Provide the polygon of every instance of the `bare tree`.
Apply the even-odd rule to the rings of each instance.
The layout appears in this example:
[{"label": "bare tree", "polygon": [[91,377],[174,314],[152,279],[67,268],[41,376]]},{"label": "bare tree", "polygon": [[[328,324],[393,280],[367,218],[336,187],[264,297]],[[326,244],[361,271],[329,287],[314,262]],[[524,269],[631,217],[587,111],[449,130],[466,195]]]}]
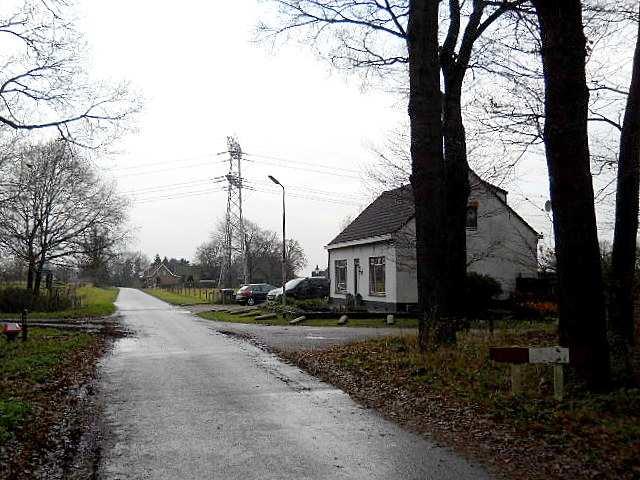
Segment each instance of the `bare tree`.
[{"label": "bare tree", "polygon": [[[277,285],[282,284],[282,241],[276,232],[261,228],[258,224],[245,219],[246,252],[247,256],[247,270],[249,282],[267,282]],[[219,273],[222,262],[225,224],[222,220],[212,234],[209,241],[199,246],[196,252],[196,260],[206,274],[212,278]],[[304,252],[298,241],[290,238],[287,243],[287,276],[293,279],[307,263]],[[232,278],[240,280],[243,267],[242,251],[238,250],[233,255],[231,269]]]},{"label": "bare tree", "polygon": [[[443,217],[446,223],[443,228],[447,238],[444,257],[448,265],[439,280],[447,285],[439,307],[446,316],[457,315],[458,306],[463,307],[459,292],[463,292],[466,272],[466,211],[469,192],[466,136],[462,112],[462,91],[466,73],[474,63],[474,50],[479,57],[491,50],[485,34],[501,16],[518,8],[524,0],[505,0],[497,2],[478,0],[467,2],[449,0],[447,11],[436,19],[436,37],[444,24],[444,42],[439,46],[438,67],[442,73],[444,92],[442,99],[444,164],[444,175],[438,179],[446,197],[438,204],[445,210]],[[363,68],[368,72],[385,72],[394,71],[406,74],[405,63],[409,62],[409,82],[411,91],[411,64],[407,49],[409,42],[407,21],[410,17],[411,3],[406,1],[389,2],[342,0],[273,0],[279,5],[282,22],[278,27],[261,27],[263,32],[281,34],[302,28],[309,32],[316,44],[327,42],[327,55],[336,66]],[[456,298],[446,298],[455,292]],[[416,126],[412,117],[412,129]]]},{"label": "bare tree", "polygon": [[119,286],[140,287],[143,274],[150,264],[148,257],[141,252],[137,251],[130,251],[125,250],[116,252],[115,258],[113,258],[109,269],[113,285]]},{"label": "bare tree", "polygon": [[443,150],[442,98],[440,88],[440,71],[438,55],[438,0],[419,0],[410,2],[407,41],[409,56],[409,83],[410,87],[409,114],[411,125],[411,147],[412,169],[411,179],[415,208],[418,303],[423,313],[419,323],[419,345],[425,350],[433,340],[451,342],[455,337],[454,331],[445,328],[444,321],[448,313],[446,302],[446,292],[447,282],[442,281],[446,276],[446,231],[445,227],[446,175]]},{"label": "bare tree", "polygon": [[91,242],[91,236],[97,231],[106,239],[99,248],[106,248],[121,240],[127,235],[123,228],[126,218],[126,201],[117,194],[114,186],[103,182],[97,175],[90,163],[80,156],[75,148],[66,141],[59,140],[28,148],[22,152],[24,158],[31,166],[26,173],[17,165],[12,171],[14,191],[13,200],[0,206],[0,241],[5,248],[28,265],[27,286],[28,290],[38,291],[43,268],[47,262],[56,263],[87,253],[87,245],[97,246],[96,242]]},{"label": "bare tree", "polygon": [[609,356],[606,331],[602,277],[595,215],[593,187],[591,179],[587,121],[588,117],[588,96],[585,61],[586,43],[582,21],[582,6],[579,0],[569,0],[559,3],[552,0],[532,0],[539,20],[542,44],[542,56],[545,84],[545,117],[544,137],[550,182],[559,283],[559,302],[561,343],[570,347],[572,363],[593,389],[603,388],[609,382]]},{"label": "bare tree", "polygon": [[139,108],[130,95],[126,84],[111,86],[91,81],[83,68],[82,60],[84,45],[80,34],[75,27],[70,2],[63,0],[21,0],[17,2],[5,2],[0,9],[0,38],[3,46],[0,55],[0,123],[12,129],[29,130],[56,128],[61,136],[79,142],[86,142],[94,146],[101,141],[98,137],[117,134],[123,120]]},{"label": "bare tree", "polygon": [[617,176],[617,184],[615,226],[612,256],[611,277],[613,281],[611,287],[611,298],[609,304],[609,318],[614,336],[617,340],[613,353],[615,358],[615,348],[620,351],[627,379],[630,375],[629,347],[634,343],[634,317],[633,313],[635,268],[636,264],[639,202],[640,166],[640,15],[638,27],[632,74],[625,113],[621,131]]}]

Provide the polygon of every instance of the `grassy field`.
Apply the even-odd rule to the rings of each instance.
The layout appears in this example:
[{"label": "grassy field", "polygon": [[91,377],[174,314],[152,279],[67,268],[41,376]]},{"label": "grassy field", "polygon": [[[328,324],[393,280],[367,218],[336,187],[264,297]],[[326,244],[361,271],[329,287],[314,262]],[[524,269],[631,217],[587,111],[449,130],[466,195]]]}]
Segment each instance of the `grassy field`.
[{"label": "grassy field", "polygon": [[193,290],[193,294],[185,294],[173,292],[161,289],[148,288],[143,291],[159,299],[175,305],[191,305],[212,303],[207,300],[199,295],[198,289]]},{"label": "grassy field", "polygon": [[85,349],[95,342],[95,337],[84,333],[34,328],[29,330],[29,339],[26,343],[19,340],[8,342],[4,336],[0,336],[0,401],[0,445],[11,439],[33,412],[41,409],[40,403],[47,401],[47,385],[56,377],[56,373],[64,376],[64,367],[71,359],[74,354]]},{"label": "grassy field", "polygon": [[497,465],[500,472],[516,478],[640,478],[640,389],[621,389],[605,394],[590,394],[572,380],[571,372],[567,368],[566,398],[560,402],[553,400],[553,371],[550,366],[536,365],[525,366],[523,394],[511,395],[508,365],[489,360],[489,346],[496,345],[545,346],[558,344],[554,325],[540,325],[533,328],[501,329],[492,334],[476,330],[460,333],[458,345],[443,347],[424,353],[418,350],[415,336],[369,340],[322,351],[287,353],[283,355],[314,374],[342,388],[367,405],[375,407],[394,420],[431,435]]},{"label": "grassy field", "polygon": [[[118,288],[102,288],[86,286],[78,288],[77,292],[83,302],[80,307],[60,311],[48,312],[29,312],[29,318],[34,319],[61,318],[80,318],[106,316],[113,314],[116,308],[114,304],[118,294]],[[15,318],[19,316],[14,313],[0,313],[0,318]]]},{"label": "grassy field", "polygon": [[[86,286],[78,288],[77,293],[81,298],[82,302],[80,307],[60,311],[48,312],[29,312],[29,319],[40,319],[81,318],[107,316],[113,314],[116,309],[114,303],[118,294],[118,288],[102,288]],[[0,318],[17,318],[20,314],[12,313],[0,313]]]},{"label": "grassy field", "polygon": [[[283,319],[281,316],[263,321],[255,321],[254,317],[242,317],[224,312],[203,312],[198,314],[201,317],[206,319],[227,322],[251,324],[274,325],[288,325],[289,318]],[[372,327],[376,328],[389,327],[383,318],[378,318],[374,319],[350,319],[346,326],[349,327]],[[325,318],[305,320],[303,324],[307,326],[337,326],[339,314]],[[413,328],[417,327],[417,319],[396,319],[395,324],[390,327],[407,328]]]}]

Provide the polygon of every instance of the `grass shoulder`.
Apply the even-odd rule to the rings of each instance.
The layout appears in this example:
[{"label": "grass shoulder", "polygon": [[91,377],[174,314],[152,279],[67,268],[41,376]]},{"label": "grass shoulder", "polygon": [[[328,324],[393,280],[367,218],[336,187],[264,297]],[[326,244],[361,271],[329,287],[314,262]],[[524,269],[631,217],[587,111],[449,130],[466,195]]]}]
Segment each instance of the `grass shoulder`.
[{"label": "grass shoulder", "polygon": [[[280,314],[276,317],[261,321],[256,321],[254,316],[242,316],[225,312],[217,312],[211,311],[197,314],[204,319],[226,322],[250,324],[273,325],[289,325],[290,318],[283,318]],[[350,319],[346,326],[349,327],[358,327],[381,328],[386,327],[409,328],[417,328],[417,319],[396,319],[394,325],[387,325],[384,318],[370,318],[368,319]],[[318,318],[305,320],[301,325],[318,327],[337,326],[337,324],[340,314],[336,314],[322,318]],[[271,312],[256,311],[255,315]]]},{"label": "grass shoulder", "polygon": [[196,296],[189,295],[185,295],[165,290],[154,288],[147,288],[142,291],[168,303],[175,305],[193,305],[210,303],[208,300],[200,298]]},{"label": "grass shoulder", "polygon": [[[112,314],[116,311],[115,302],[118,295],[118,289],[113,287],[105,288],[88,286],[78,288],[76,293],[80,297],[81,303],[78,307],[57,311],[37,311],[29,312],[29,319],[61,319],[84,318],[108,316]],[[2,312],[0,318],[16,318],[20,316],[19,314]]]}]

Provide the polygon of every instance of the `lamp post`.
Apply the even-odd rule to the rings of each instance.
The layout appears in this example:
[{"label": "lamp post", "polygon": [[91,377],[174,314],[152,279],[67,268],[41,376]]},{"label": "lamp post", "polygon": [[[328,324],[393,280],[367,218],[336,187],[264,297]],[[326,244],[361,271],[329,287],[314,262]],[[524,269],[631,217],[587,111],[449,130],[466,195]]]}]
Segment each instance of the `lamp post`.
[{"label": "lamp post", "polygon": [[278,185],[282,188],[282,243],[282,290],[283,288],[282,297],[282,301],[283,307],[286,307],[286,291],[285,287],[286,283],[286,240],[285,201],[285,187],[273,176],[269,175],[268,178],[274,183]]}]

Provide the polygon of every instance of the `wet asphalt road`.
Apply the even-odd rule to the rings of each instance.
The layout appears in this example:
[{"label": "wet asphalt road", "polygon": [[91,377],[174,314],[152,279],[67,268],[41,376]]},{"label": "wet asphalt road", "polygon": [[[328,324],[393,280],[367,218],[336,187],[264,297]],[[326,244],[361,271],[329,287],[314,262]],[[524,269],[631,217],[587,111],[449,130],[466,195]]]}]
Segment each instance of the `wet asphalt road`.
[{"label": "wet asphalt road", "polygon": [[210,328],[206,322],[137,290],[121,289],[118,303],[125,326],[136,332],[135,336],[119,340],[113,353],[102,364],[100,393],[104,406],[105,440],[97,478],[108,479],[380,479],[467,479],[488,478],[486,473],[452,453],[400,428],[352,402],[347,395],[246,342],[223,335]]},{"label": "wet asphalt road", "polygon": [[415,328],[371,328],[349,327],[317,327],[301,325],[294,326],[262,325],[222,322],[208,320],[207,325],[219,332],[234,334],[249,337],[258,344],[277,349],[291,351],[321,349],[335,345],[348,343],[369,338],[409,335],[417,333]]}]

